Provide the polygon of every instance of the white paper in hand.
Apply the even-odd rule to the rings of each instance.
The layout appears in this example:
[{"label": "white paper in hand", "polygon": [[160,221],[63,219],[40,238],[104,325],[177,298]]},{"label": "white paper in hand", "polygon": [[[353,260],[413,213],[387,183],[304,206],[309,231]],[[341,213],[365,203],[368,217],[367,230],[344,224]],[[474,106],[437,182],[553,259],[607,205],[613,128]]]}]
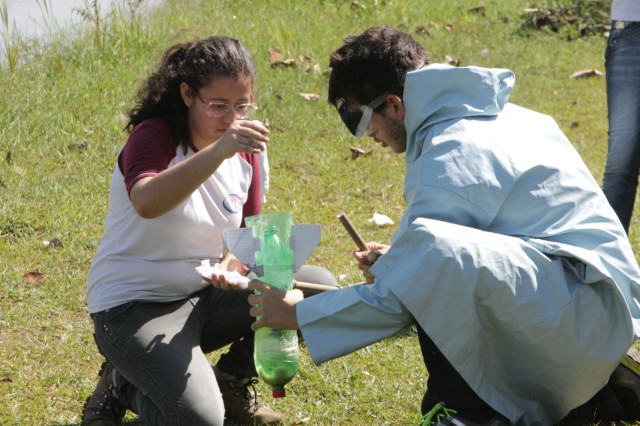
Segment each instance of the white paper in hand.
[{"label": "white paper in hand", "polygon": [[246,289],[250,280],[248,277],[244,276],[236,271],[228,271],[223,269],[219,267],[219,263],[217,263],[212,267],[209,260],[202,260],[201,265],[195,268],[198,273],[204,278],[209,279],[211,278],[212,273],[216,273],[218,275],[224,275],[228,283],[232,284],[236,284],[242,289]]}]

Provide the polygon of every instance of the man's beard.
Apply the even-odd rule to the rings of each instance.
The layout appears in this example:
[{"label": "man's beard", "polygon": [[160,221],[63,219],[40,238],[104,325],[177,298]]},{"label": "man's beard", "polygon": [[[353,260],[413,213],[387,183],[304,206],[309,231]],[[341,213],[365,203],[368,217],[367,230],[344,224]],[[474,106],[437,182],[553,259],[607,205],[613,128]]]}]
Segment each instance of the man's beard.
[{"label": "man's beard", "polygon": [[393,118],[386,114],[384,114],[384,123],[389,135],[393,142],[393,146],[398,148],[393,150],[398,153],[402,153],[406,151],[407,135],[406,130],[403,122],[399,123]]}]

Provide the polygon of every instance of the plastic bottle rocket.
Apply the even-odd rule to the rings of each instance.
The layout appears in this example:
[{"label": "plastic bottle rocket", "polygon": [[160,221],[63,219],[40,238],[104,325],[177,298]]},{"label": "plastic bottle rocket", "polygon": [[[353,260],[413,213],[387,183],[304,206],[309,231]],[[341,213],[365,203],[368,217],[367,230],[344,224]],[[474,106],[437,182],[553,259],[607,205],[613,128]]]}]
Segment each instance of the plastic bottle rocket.
[{"label": "plastic bottle rocket", "polygon": [[[274,213],[255,216],[246,218],[247,226],[252,228],[254,237],[260,240],[261,249],[256,252],[256,265],[261,267],[263,274],[258,278],[274,287],[284,290],[291,290],[293,286],[293,273],[294,255],[289,245],[292,225],[292,213]],[[254,362],[259,376],[272,387],[272,394],[274,398],[286,397],[284,386],[293,379],[298,370],[299,358],[298,339],[296,330],[282,330],[265,327],[255,332]]]}]

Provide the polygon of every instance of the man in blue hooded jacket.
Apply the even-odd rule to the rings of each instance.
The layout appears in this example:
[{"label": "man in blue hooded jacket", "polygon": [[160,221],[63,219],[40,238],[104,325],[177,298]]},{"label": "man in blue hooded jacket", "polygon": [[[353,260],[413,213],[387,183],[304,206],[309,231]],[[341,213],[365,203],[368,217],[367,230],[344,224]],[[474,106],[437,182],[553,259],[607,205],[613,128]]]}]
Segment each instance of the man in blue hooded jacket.
[{"label": "man in blue hooded jacket", "polygon": [[404,192],[407,208],[390,246],[369,242],[368,247],[383,254],[374,264],[368,260],[367,251],[355,252],[367,282],[305,300],[295,291],[284,294],[254,280],[250,286],[263,294],[250,297],[253,316],[262,316],[253,326],[301,329],[312,359],[318,364],[355,351],[416,323],[429,378],[422,406],[423,415],[444,406],[455,411],[450,424],[498,424],[550,425],[563,420],[567,422],[630,420],[636,413],[625,412],[608,380],[640,333],[640,272],[624,230],[583,161],[552,118],[507,102],[516,78],[510,70],[473,67],[458,68],[426,62],[426,51],[407,34],[390,27],[373,27],[361,34],[347,38],[344,45],[332,54],[329,96],[349,130],[356,136],[369,136],[399,154],[405,152],[407,169]]}]

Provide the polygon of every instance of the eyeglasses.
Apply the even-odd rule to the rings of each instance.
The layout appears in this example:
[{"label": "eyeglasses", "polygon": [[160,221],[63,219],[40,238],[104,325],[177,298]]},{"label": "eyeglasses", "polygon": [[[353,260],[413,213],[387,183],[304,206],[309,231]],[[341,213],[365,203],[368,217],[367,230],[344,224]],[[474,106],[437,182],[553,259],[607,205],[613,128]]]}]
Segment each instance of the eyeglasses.
[{"label": "eyeglasses", "polygon": [[196,93],[201,102],[205,105],[207,116],[211,118],[221,117],[229,113],[232,109],[235,117],[242,119],[247,119],[253,116],[256,112],[258,108],[251,97],[252,102],[243,104],[234,105],[218,102],[206,102],[196,90]]},{"label": "eyeglasses", "polygon": [[343,122],[352,134],[357,137],[369,136],[374,130],[370,124],[373,111],[384,103],[389,92],[387,91],[368,104],[357,108],[350,108],[344,101],[337,110]]}]

